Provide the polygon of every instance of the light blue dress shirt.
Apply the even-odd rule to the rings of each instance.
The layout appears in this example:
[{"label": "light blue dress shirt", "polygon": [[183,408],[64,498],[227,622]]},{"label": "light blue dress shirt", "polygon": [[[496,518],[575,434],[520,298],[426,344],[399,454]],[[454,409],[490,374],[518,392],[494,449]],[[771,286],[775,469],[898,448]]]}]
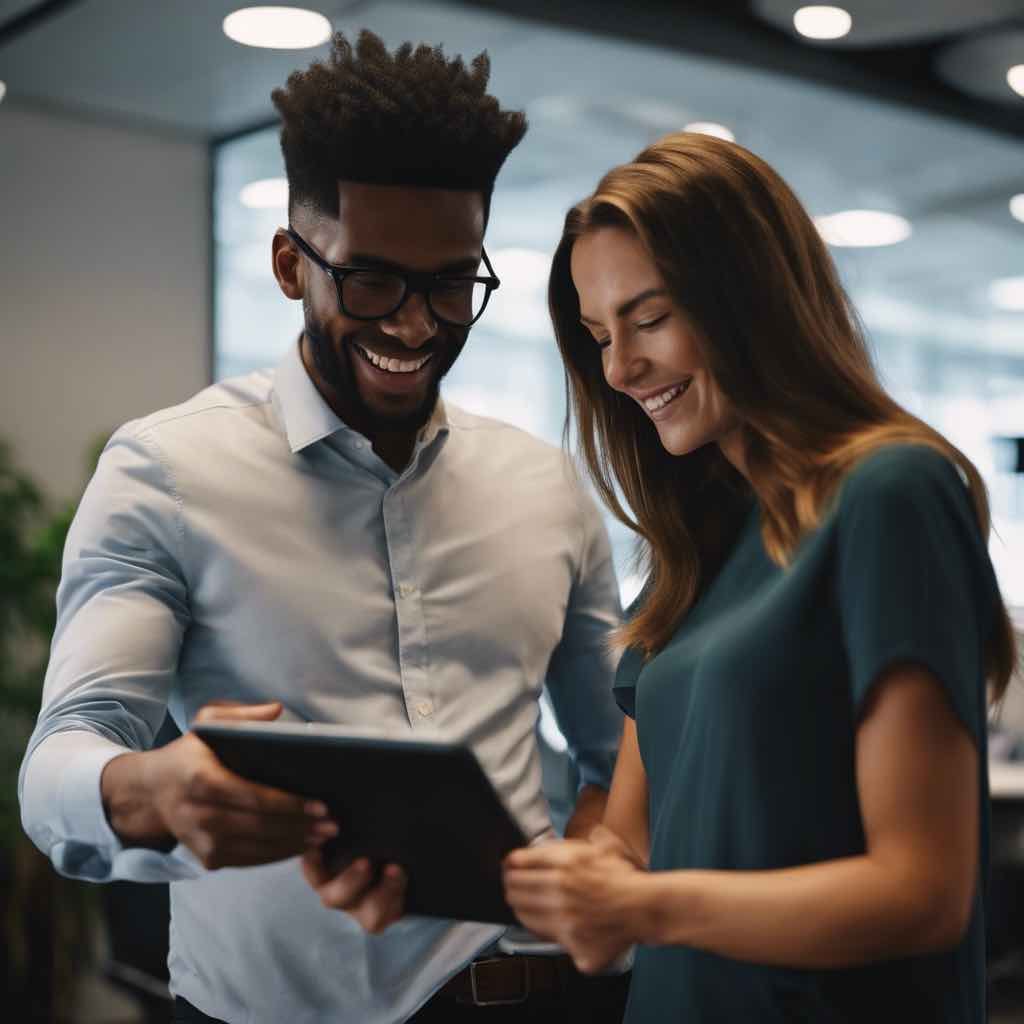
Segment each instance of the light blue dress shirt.
[{"label": "light blue dress shirt", "polygon": [[67,541],[56,631],[40,714],[18,783],[25,830],[64,875],[94,880],[171,881],[171,988],[205,1013],[233,1024],[328,1021],[379,1024],[402,1021],[502,930],[491,925],[408,918],[373,937],[342,912],[324,909],[293,859],[262,867],[206,871],[183,845],[168,853],[122,846],[105,818],[98,782],[106,762],[127,749],[148,749],[168,707],[181,730],[209,700],[283,701],[286,719],[383,727],[400,736],[426,729],[470,746],[529,838],[551,828],[535,732],[544,684],[583,783],[608,785],[621,726],[602,640],[621,613],[608,540],[598,511],[560,451],[508,425],[438,404],[405,470],[396,474],[322,402],[294,347],[278,368],[214,385],[182,405],[126,425],[112,437],[82,501]]}]

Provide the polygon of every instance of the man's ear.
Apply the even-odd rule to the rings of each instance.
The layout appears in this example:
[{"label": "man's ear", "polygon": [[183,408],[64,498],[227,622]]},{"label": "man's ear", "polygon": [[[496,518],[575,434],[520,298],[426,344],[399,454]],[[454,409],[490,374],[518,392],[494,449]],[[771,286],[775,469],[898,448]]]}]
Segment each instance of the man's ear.
[{"label": "man's ear", "polygon": [[284,230],[279,228],[275,233],[272,242],[272,270],[281,290],[286,297],[293,300],[301,300],[305,293],[304,267],[297,248]]}]

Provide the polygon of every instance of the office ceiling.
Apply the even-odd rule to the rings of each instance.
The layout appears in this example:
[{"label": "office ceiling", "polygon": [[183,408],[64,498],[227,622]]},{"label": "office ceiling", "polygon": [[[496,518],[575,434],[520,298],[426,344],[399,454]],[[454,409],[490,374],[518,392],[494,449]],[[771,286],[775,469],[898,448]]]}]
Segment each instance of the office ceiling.
[{"label": "office ceiling", "polygon": [[[882,95],[1024,137],[1024,102],[1005,85],[1006,60],[1024,61],[1024,0],[841,0],[854,17],[852,31],[842,39],[822,43],[798,38],[791,17],[802,0],[558,0],[481,0],[450,3],[410,0],[305,0],[340,29],[351,31],[370,23],[387,39],[442,39],[450,52],[486,46],[496,59],[554,25],[738,62]],[[269,93],[297,63],[326,53],[326,46],[300,52],[253,49],[230,41],[220,29],[224,17],[246,0],[0,0],[0,79],[6,82],[10,101],[139,123],[155,130],[214,140],[273,120]],[[575,80],[592,82],[600,95],[600,69],[572,65],[564,70]]]},{"label": "office ceiling", "polygon": [[[526,107],[532,129],[502,175],[501,190],[519,195],[514,222],[502,228],[508,238],[541,248],[553,242],[567,201],[587,193],[604,170],[662,134],[695,120],[723,121],[746,144],[778,167],[814,215],[857,206],[888,209],[912,219],[912,239],[884,249],[836,252],[847,282],[878,323],[926,323],[929,339],[1024,355],[1024,314],[993,312],[986,288],[993,279],[1024,274],[1024,224],[1009,216],[1008,199],[1024,190],[1024,99],[963,84],[989,61],[1013,57],[1014,10],[1024,12],[1024,0],[846,0],[861,34],[839,47],[797,40],[788,20],[797,4],[780,0],[641,3],[523,0],[446,3],[439,0],[308,0],[342,31],[371,27],[393,45],[405,39],[443,42],[448,53],[491,53],[493,91],[509,105]],[[4,108],[20,106],[91,117],[197,140],[223,140],[274,122],[269,91],[327,47],[298,52],[255,49],[233,43],[220,29],[237,0],[0,0],[0,79],[7,83],[7,98],[0,106],[0,153]],[[280,173],[276,146],[256,144],[237,174],[252,177]],[[992,40],[1003,40],[994,56],[980,51]]]}]

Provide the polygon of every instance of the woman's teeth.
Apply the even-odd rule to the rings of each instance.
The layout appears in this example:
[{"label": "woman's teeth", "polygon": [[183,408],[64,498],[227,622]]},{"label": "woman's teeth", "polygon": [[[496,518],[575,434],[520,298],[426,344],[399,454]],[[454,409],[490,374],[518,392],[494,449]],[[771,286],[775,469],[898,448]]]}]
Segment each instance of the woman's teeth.
[{"label": "woman's teeth", "polygon": [[648,412],[652,412],[656,411],[666,405],[677,397],[687,389],[690,383],[690,379],[680,384],[676,385],[660,394],[645,399],[643,403]]},{"label": "woman's teeth", "polygon": [[363,356],[377,368],[386,372],[397,373],[407,373],[414,372],[422,368],[432,357],[433,353],[429,354],[421,359],[413,361],[401,361],[394,358],[382,357],[375,353],[368,350],[357,344],[356,347]]}]

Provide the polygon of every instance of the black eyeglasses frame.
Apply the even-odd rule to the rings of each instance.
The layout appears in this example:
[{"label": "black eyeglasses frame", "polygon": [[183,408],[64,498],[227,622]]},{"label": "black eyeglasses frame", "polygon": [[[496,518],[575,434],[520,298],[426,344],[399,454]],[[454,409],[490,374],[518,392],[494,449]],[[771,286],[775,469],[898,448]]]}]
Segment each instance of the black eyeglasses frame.
[{"label": "black eyeglasses frame", "polygon": [[[466,328],[470,327],[478,321],[487,307],[492,292],[500,286],[500,280],[495,274],[485,249],[481,247],[482,258],[489,276],[477,276],[415,271],[395,267],[377,268],[365,266],[336,265],[327,261],[289,225],[284,232],[308,258],[328,274],[334,282],[339,308],[343,315],[354,320],[369,322],[385,319],[396,314],[411,294],[423,294],[431,314],[437,320],[448,325]],[[352,314],[346,307],[342,295],[344,278],[353,273],[375,273],[391,274],[402,279],[405,287],[401,296],[394,308],[383,314],[366,316]],[[455,280],[485,285],[486,289],[480,309],[469,323],[453,321],[438,313],[431,302],[431,289],[436,283]]]}]

